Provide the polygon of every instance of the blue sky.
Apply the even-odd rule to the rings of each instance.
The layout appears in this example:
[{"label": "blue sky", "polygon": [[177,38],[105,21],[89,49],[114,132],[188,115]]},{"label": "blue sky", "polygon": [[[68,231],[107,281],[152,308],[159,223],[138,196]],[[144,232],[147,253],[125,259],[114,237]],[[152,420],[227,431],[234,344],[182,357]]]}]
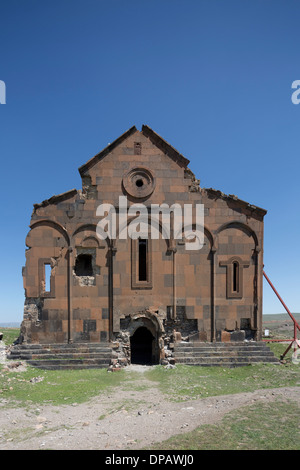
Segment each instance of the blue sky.
[{"label": "blue sky", "polygon": [[[0,321],[22,321],[24,294],[21,271],[25,261],[25,241],[33,204],[72,188],[82,188],[78,167],[133,125],[147,124],[190,160],[190,167],[201,181],[201,186],[215,188],[269,210],[265,220],[265,269],[292,312],[300,312],[299,239],[300,224],[299,197],[300,106],[292,103],[292,81],[300,79],[299,44],[299,2],[280,0],[154,0],[150,2],[131,0],[0,0],[0,79],[6,83],[6,105],[0,105],[0,148],[2,184],[0,291]],[[285,312],[268,285],[264,282],[264,313]]]}]

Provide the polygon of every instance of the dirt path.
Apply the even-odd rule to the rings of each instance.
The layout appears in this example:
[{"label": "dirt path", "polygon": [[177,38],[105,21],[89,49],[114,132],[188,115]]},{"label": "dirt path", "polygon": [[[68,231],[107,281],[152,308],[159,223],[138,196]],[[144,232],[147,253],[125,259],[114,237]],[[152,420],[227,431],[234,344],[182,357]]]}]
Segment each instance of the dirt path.
[{"label": "dirt path", "polygon": [[300,405],[299,387],[295,387],[267,390],[262,390],[251,393],[243,393],[175,403],[167,401],[166,397],[144,376],[142,369],[137,369],[140,374],[140,384],[148,388],[140,391],[130,390],[119,390],[104,393],[83,404],[52,406],[40,406],[32,405],[26,408],[8,408],[8,404],[4,400],[0,401],[0,450],[31,450],[42,449],[65,450],[87,450],[91,449],[104,450],[113,450],[138,449],[168,438],[173,435],[190,431],[203,424],[219,422],[226,413],[242,406],[254,403],[255,401],[268,402],[277,398],[294,400]]}]

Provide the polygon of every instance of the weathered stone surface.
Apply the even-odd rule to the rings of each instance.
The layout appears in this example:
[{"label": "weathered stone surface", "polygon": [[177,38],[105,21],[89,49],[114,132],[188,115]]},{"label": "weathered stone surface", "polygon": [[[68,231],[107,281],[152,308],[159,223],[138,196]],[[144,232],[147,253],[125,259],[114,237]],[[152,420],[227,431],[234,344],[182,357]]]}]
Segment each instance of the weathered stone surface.
[{"label": "weathered stone surface", "polygon": [[[201,188],[199,181],[188,167],[189,161],[147,126],[143,126],[140,132],[134,126],[85,164],[78,169],[82,178],[82,189],[69,191],[34,205],[29,232],[26,239],[26,265],[23,269],[25,296],[24,315],[20,339],[25,344],[35,344],[79,342],[106,343],[112,341],[118,363],[130,364],[132,348],[140,349],[140,345],[132,342],[137,330],[150,332],[151,339],[145,340],[144,349],[150,348],[151,362],[169,361],[174,343],[196,337],[201,341],[228,341],[241,340],[243,327],[247,326],[247,338],[260,339],[262,314],[263,220],[266,211],[218,190]],[[118,208],[120,196],[126,195],[128,206],[142,202],[149,212],[152,204],[177,204],[183,208],[185,204],[203,204],[205,217],[204,247],[197,251],[187,250],[188,240],[162,238],[162,225],[158,225],[160,235],[158,239],[149,238],[143,255],[142,241],[117,236],[113,243],[98,239],[96,228],[100,219],[96,212],[99,204],[108,203]],[[46,275],[47,265],[51,271],[50,280]]]}]

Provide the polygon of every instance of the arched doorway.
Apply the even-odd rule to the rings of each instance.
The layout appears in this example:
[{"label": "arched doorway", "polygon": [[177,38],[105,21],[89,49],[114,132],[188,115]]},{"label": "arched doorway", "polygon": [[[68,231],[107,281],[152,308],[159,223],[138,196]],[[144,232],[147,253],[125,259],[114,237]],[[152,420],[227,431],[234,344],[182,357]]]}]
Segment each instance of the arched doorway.
[{"label": "arched doorway", "polygon": [[154,338],[152,334],[148,328],[142,326],[137,328],[133,335],[132,335],[130,339],[131,351],[131,363],[134,364],[150,365],[156,363],[155,356],[153,349],[154,342]]}]

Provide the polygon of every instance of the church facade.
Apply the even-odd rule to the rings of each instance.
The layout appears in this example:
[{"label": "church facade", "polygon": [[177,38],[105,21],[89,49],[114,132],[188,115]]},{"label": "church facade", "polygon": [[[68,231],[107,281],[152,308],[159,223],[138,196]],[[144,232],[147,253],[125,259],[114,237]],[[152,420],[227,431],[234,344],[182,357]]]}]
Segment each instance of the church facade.
[{"label": "church facade", "polygon": [[[129,362],[140,355],[148,355],[149,362],[158,364],[164,356],[166,345],[177,340],[209,342],[229,342],[261,339],[262,328],[263,233],[265,210],[214,189],[201,188],[199,181],[188,167],[189,161],[145,124],[140,131],[134,126],[79,168],[82,184],[82,190],[71,190],[34,205],[29,232],[26,239],[26,264],[23,270],[25,297],[24,314],[21,329],[21,343],[27,344],[98,343],[121,344],[123,355]],[[202,242],[199,249],[193,249],[185,232],[175,235],[174,211],[170,210],[164,220],[161,212],[155,220],[156,237],[153,237],[150,207],[190,207],[194,218],[197,204],[203,208]],[[136,211],[139,204],[145,210],[142,235],[128,236],[129,228],[141,213]],[[118,223],[112,236],[99,236],[104,220]],[[165,236],[165,220],[170,222],[169,236]],[[108,217],[108,207],[114,207],[113,218]],[[122,205],[125,200],[127,205],[124,212]],[[196,227],[193,217],[191,229]],[[142,229],[136,225],[136,232]]]}]

